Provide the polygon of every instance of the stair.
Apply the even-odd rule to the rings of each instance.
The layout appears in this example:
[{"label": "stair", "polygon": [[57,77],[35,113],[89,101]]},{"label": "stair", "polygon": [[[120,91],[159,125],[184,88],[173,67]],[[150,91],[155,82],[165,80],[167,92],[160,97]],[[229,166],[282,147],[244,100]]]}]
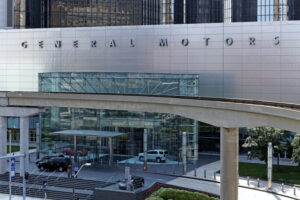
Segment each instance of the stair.
[{"label": "stair", "polygon": [[[47,195],[47,199],[58,200],[69,200],[73,199],[73,195],[70,189],[73,188],[73,183],[72,179],[63,177],[47,176],[42,176],[31,174],[30,173],[29,178],[26,183],[31,185],[35,185],[37,187],[27,187],[26,192],[27,196],[39,198],[44,198],[45,191]],[[78,192],[78,189],[87,191],[91,191],[87,193],[93,193],[95,187],[102,188],[114,184],[108,182],[91,180],[79,179],[74,179],[74,186],[76,194],[75,195],[76,199],[78,197],[82,200],[93,200],[93,195]],[[6,184],[0,184],[0,193],[9,194],[9,189],[8,185],[9,177],[9,172],[4,174],[0,175],[0,181],[8,183]],[[48,188],[45,190],[42,189],[42,177],[47,177],[47,187],[50,186],[57,187],[62,189],[62,191],[49,190]],[[12,186],[12,195],[18,195],[22,196],[23,192],[22,185],[18,186]],[[12,182],[22,184],[24,179],[17,173],[15,178],[12,179]],[[65,189],[68,191],[63,191]]]},{"label": "stair", "polygon": [[[66,188],[73,188],[73,182],[71,178],[60,177],[50,176],[49,177],[45,176],[40,176],[32,174],[29,175],[29,180],[25,181],[29,184],[42,185],[42,177],[47,177],[47,186],[52,186]],[[96,187],[102,188],[110,185],[114,183],[111,183],[102,181],[98,181],[81,179],[76,178],[74,181],[74,188],[76,189],[89,190],[94,190],[95,186]],[[16,172],[16,176],[12,181],[17,183],[21,183],[23,182],[23,178],[17,173]],[[0,175],[0,181],[4,181],[8,182],[9,180],[9,173],[5,173],[5,174]]]}]

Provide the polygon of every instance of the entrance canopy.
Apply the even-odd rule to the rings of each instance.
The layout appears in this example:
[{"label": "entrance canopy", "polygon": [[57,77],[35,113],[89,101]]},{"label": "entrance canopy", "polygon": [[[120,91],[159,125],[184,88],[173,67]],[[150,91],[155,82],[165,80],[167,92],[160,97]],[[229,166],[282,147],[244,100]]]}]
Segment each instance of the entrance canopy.
[{"label": "entrance canopy", "polygon": [[65,130],[61,131],[53,132],[50,134],[57,135],[74,136],[87,136],[104,137],[109,138],[113,137],[117,137],[123,135],[127,135],[127,133],[114,132],[104,131],[86,130]]}]

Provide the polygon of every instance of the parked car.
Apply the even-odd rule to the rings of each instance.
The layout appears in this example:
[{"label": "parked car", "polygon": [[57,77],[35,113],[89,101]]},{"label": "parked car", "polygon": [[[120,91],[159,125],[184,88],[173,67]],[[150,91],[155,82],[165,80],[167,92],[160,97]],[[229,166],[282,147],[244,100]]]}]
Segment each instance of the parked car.
[{"label": "parked car", "polygon": [[[62,153],[66,155],[73,156],[74,156],[74,152],[73,148],[66,147],[62,149]],[[85,156],[89,153],[87,151],[82,149],[78,149],[77,152],[78,155],[81,156]]]},{"label": "parked car", "polygon": [[[132,176],[131,179],[132,180],[128,183],[134,188],[132,189],[136,189],[142,187],[143,187],[144,183],[144,178],[142,177],[136,176]],[[127,190],[127,184],[125,180],[123,180],[123,181],[119,183],[119,189],[123,190]]]},{"label": "parked car", "polygon": [[[151,161],[155,161],[159,163],[161,162],[165,162],[167,158],[168,152],[167,150],[159,149],[155,150],[151,150],[147,152],[147,160]],[[139,153],[138,158],[140,161],[144,161],[144,153]]]},{"label": "parked car", "polygon": [[36,162],[37,167],[41,170],[39,171],[44,171],[46,170],[53,171],[57,170],[61,172],[66,171],[68,167],[71,163],[71,160],[67,158],[63,157],[53,156],[46,156]]}]

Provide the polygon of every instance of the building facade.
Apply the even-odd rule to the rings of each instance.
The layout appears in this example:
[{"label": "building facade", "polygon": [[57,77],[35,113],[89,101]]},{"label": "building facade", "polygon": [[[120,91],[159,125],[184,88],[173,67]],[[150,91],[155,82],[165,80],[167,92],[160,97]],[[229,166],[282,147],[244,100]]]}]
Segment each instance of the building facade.
[{"label": "building facade", "polygon": [[[231,1],[225,0],[192,0],[188,1],[164,0],[157,1],[143,0],[110,1],[104,0],[55,0],[49,1],[17,0],[11,8],[8,0],[6,20],[0,20],[0,25],[14,21],[15,30],[0,30],[0,90],[5,91],[73,92],[92,93],[143,94],[197,96],[223,98],[237,98],[284,102],[300,104],[299,82],[300,74],[298,67],[300,63],[298,58],[300,53],[299,36],[300,24],[298,20],[298,1],[286,0]],[[142,137],[143,129],[149,129],[149,149],[167,149],[175,162],[180,160],[181,133],[185,131],[190,133],[189,144],[190,160],[195,160],[194,151],[219,151],[219,132],[218,128],[178,116],[154,113],[143,113],[67,108],[48,108],[44,114],[32,120],[32,138],[34,138],[35,122],[40,121],[42,133],[42,150],[60,152],[64,147],[68,147],[73,141],[71,137],[51,135],[55,131],[68,129],[114,131],[127,134],[114,139],[114,152],[129,159],[138,155],[142,150]],[[108,152],[108,141],[104,138],[82,137],[79,144],[94,156],[97,151],[103,154]],[[14,133],[18,128],[18,120],[10,118],[9,127]],[[247,136],[241,135],[242,141]],[[43,27],[39,29],[25,29]]]}]

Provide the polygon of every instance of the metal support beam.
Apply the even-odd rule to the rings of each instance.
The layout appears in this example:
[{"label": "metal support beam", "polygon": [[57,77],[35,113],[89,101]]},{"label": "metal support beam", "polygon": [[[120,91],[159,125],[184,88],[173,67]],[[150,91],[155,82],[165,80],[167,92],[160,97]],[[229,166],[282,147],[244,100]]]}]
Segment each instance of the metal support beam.
[{"label": "metal support beam", "polygon": [[112,137],[109,137],[109,166],[112,166],[113,156],[112,157],[113,153],[112,140]]},{"label": "metal support beam", "polygon": [[186,175],[187,171],[187,133],[185,132],[183,132],[182,137],[182,155],[183,171],[183,175]]},{"label": "metal support beam", "polygon": [[194,156],[194,165],[196,165],[198,160],[198,121],[196,120],[194,120],[193,135],[193,144],[194,142],[193,146],[194,152],[193,158]]},{"label": "metal support beam", "polygon": [[40,123],[36,123],[36,148],[37,146],[36,153],[36,158],[37,160],[40,159],[40,138],[41,140],[40,133]]},{"label": "metal support beam", "polygon": [[77,146],[77,136],[74,136],[74,158],[75,166],[77,163],[78,159]]},{"label": "metal support beam", "polygon": [[[22,175],[26,172],[28,171],[29,161],[29,117],[21,117],[20,120],[20,150],[21,154],[25,154],[25,158],[22,157],[21,159],[20,168],[20,175]],[[25,163],[24,161],[25,159]]]},{"label": "metal support beam", "polygon": [[239,135],[238,128],[221,128],[221,200],[238,200],[238,184],[239,174],[238,166],[239,144]]},{"label": "metal support beam", "polygon": [[147,171],[147,150],[148,152],[147,148],[148,144],[147,139],[148,135],[147,133],[147,129],[144,129],[143,139],[143,143],[144,157],[144,171]]},{"label": "metal support beam", "polygon": [[[5,117],[0,117],[0,156],[6,156],[7,154],[7,118]],[[2,159],[0,161],[0,174],[2,174],[6,173],[6,160]]]}]

